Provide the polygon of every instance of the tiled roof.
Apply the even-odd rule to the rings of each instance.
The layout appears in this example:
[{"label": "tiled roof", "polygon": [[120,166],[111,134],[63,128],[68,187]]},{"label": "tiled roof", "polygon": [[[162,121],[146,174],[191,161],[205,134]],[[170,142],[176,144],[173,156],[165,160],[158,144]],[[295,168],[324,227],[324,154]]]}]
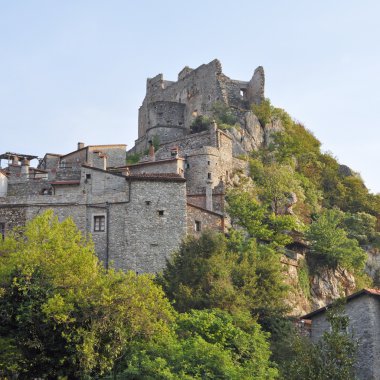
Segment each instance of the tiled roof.
[{"label": "tiled roof", "polygon": [[175,173],[144,173],[146,174],[140,173],[142,174],[135,174],[127,175],[126,177],[127,179],[140,180],[150,180],[169,181],[186,181],[186,179],[180,175]]},{"label": "tiled roof", "polygon": [[80,183],[80,181],[78,180],[65,180],[61,181],[55,181],[51,182],[51,185],[79,185]]}]

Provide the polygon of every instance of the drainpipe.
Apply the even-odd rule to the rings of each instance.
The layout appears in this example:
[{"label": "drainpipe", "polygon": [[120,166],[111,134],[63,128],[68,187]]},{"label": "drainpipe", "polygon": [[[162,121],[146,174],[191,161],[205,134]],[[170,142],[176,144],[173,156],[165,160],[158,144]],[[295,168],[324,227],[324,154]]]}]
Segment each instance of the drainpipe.
[{"label": "drainpipe", "polygon": [[106,210],[106,264],[106,270],[110,269],[109,268],[109,227],[110,223],[109,219],[110,211],[109,213],[110,205],[107,201],[105,206]]}]

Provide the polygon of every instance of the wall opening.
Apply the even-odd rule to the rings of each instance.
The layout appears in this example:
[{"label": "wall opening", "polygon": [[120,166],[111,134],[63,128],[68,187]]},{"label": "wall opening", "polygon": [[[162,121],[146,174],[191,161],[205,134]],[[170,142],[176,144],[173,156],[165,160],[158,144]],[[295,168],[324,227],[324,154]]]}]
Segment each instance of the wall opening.
[{"label": "wall opening", "polygon": [[158,215],[160,216],[164,216],[164,210],[158,210]]},{"label": "wall opening", "polygon": [[93,221],[93,231],[96,232],[104,232],[105,230],[105,215],[95,215]]},{"label": "wall opening", "polygon": [[194,227],[196,232],[200,232],[201,230],[201,221],[199,221],[195,220],[195,222]]},{"label": "wall opening", "polygon": [[0,239],[3,240],[4,240],[5,236],[5,223],[0,223]]}]

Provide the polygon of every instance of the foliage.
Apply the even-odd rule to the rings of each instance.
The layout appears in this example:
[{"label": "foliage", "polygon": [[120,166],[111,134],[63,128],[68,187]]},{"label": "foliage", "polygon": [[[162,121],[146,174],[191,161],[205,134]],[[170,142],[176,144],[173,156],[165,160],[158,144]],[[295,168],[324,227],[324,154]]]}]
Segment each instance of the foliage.
[{"label": "foliage", "polygon": [[168,264],[162,275],[158,278],[170,300],[173,300],[176,309],[183,312],[192,309],[220,308],[236,315],[247,313],[258,318],[259,322],[270,324],[270,319],[275,316],[282,316],[287,310],[284,300],[288,291],[283,279],[283,274],[279,255],[274,249],[267,245],[257,244],[254,239],[246,239],[238,232],[232,230],[228,241],[221,235],[210,233],[204,233],[199,239],[189,238],[181,247]]},{"label": "foliage", "polygon": [[261,100],[260,104],[256,104],[252,105],[252,110],[259,120],[260,123],[263,127],[271,121],[273,110],[274,108],[268,98]]},{"label": "foliage", "polygon": [[211,123],[212,122],[210,118],[209,118],[205,116],[201,115],[196,117],[190,126],[191,133],[198,133],[207,130]]},{"label": "foliage", "polygon": [[342,220],[343,227],[347,232],[349,238],[355,239],[362,245],[375,244],[373,245],[379,246],[380,234],[376,229],[377,220],[375,216],[369,214],[364,212],[359,212],[357,213],[345,213]]},{"label": "foliage", "polygon": [[139,162],[141,158],[141,154],[139,153],[131,153],[133,154],[128,154],[126,158],[126,163],[127,165],[132,164],[138,163]]},{"label": "foliage", "polygon": [[151,379],[237,379],[276,379],[277,372],[269,361],[270,352],[266,334],[262,332],[259,325],[253,322],[247,332],[237,326],[232,316],[225,312],[215,309],[202,311],[196,310],[178,315],[176,324],[170,334],[152,341],[146,345],[136,345],[124,363],[125,369],[122,374],[122,379],[134,379],[138,378]]},{"label": "foliage", "polygon": [[365,252],[359,247],[357,240],[348,238],[346,231],[340,226],[342,215],[339,211],[331,209],[332,210],[326,210],[311,224],[306,236],[310,243],[311,254],[319,257],[320,263],[333,268],[340,266],[347,269],[360,272],[364,267],[366,256]]},{"label": "foliage", "polygon": [[1,344],[6,344],[10,352],[16,353],[12,358],[5,356],[3,350],[0,356],[2,366],[12,366],[26,378],[53,376],[83,377],[87,375],[102,374],[111,370],[116,362],[124,355],[130,341],[138,337],[148,338],[166,331],[167,325],[173,318],[173,312],[162,292],[147,276],[137,276],[132,273],[125,274],[111,270],[106,272],[95,256],[92,243],[84,238],[69,218],[60,223],[50,210],[44,214],[27,223],[24,229],[9,235],[0,245],[0,307],[2,311],[0,318],[0,328]]},{"label": "foliage", "polygon": [[231,276],[231,272],[233,265],[233,258],[228,255],[226,248],[226,242],[222,235],[217,234],[211,233],[205,233],[198,239],[190,237],[185,241],[164,270],[163,274],[158,280],[163,286],[163,287],[170,300],[175,300],[175,308],[180,311],[186,311],[192,309],[219,308],[226,310],[232,310],[240,301],[237,296]]},{"label": "foliage", "polygon": [[218,125],[224,125],[233,126],[237,121],[238,120],[232,109],[219,100],[212,105],[212,110],[213,116]]},{"label": "foliage", "polygon": [[237,225],[245,228],[250,236],[263,241],[271,242],[273,246],[283,246],[291,242],[292,240],[288,232],[298,227],[297,223],[294,217],[290,215],[277,215],[266,207],[260,204],[252,193],[237,190],[233,190],[228,193],[227,199],[228,203],[228,212],[231,218],[233,225]]},{"label": "foliage", "polygon": [[327,311],[327,319],[331,326],[331,331],[326,331],[321,339],[318,343],[314,344],[304,338],[298,338],[293,343],[293,358],[283,369],[283,378],[291,380],[302,380],[306,379],[315,380],[324,380],[328,379],[335,380],[341,380],[354,379],[354,367],[356,360],[357,344],[349,333],[348,328],[349,318],[344,314],[342,304]]},{"label": "foliage", "polygon": [[298,280],[299,286],[301,289],[306,298],[309,299],[311,298],[310,287],[309,271],[308,266],[306,260],[302,259],[299,263],[298,272]]}]

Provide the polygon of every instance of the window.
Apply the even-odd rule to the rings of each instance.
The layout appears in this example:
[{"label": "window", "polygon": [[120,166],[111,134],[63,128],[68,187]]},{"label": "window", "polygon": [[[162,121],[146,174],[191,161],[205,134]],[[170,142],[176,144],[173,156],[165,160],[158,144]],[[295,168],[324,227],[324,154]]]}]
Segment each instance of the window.
[{"label": "window", "polygon": [[160,216],[164,216],[164,210],[158,210],[158,215]]},{"label": "window", "polygon": [[105,230],[105,217],[104,215],[100,215],[98,216],[94,216],[94,232],[104,232]]},{"label": "window", "polygon": [[92,179],[91,178],[91,174],[86,174],[86,180]]},{"label": "window", "polygon": [[59,165],[60,168],[66,168],[66,161],[65,160],[61,160],[61,161]]},{"label": "window", "polygon": [[202,231],[201,230],[201,222],[196,220],[195,223],[194,228],[195,226],[195,231],[198,232]]},{"label": "window", "polygon": [[145,203],[148,207],[151,203],[151,201],[145,201]]},{"label": "window", "polygon": [[207,164],[210,165],[210,161],[207,161]]},{"label": "window", "polygon": [[0,223],[0,238],[3,240],[5,236],[5,223]]},{"label": "window", "polygon": [[209,172],[207,176],[208,179],[211,180],[211,173]]}]

